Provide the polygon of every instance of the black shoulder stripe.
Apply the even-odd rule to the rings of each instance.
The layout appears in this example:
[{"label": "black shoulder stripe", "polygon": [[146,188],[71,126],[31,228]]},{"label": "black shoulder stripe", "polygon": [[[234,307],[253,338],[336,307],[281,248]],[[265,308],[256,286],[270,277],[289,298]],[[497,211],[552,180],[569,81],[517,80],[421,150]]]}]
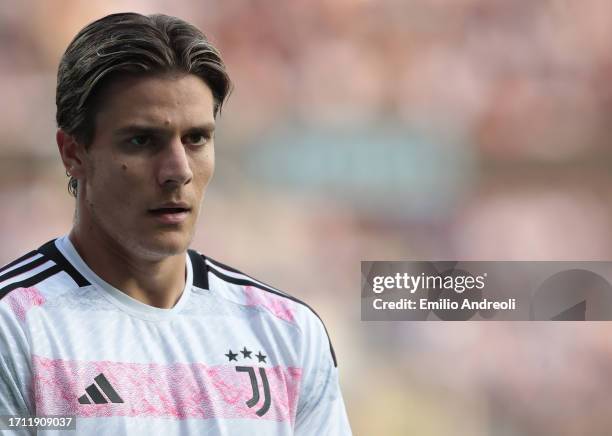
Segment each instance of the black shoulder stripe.
[{"label": "black shoulder stripe", "polygon": [[[222,269],[244,276],[246,281],[253,285],[257,285],[258,288],[269,291],[273,293],[277,293],[290,299],[295,299],[295,301],[299,303],[308,306],[303,302],[290,295],[267,284],[257,280],[238,270],[225,265],[208,257],[202,256],[205,262],[208,261],[214,265],[212,268],[216,269],[215,266]],[[217,270],[221,275],[228,276],[223,271]],[[237,278],[232,278],[235,280],[242,280]]]},{"label": "black shoulder stripe", "polygon": [[[237,270],[233,269],[231,271],[245,277],[243,278],[238,278],[230,276],[217,268],[207,265],[209,271],[210,271],[222,279],[232,283],[244,286],[253,286],[258,288],[284,297],[303,305],[308,306],[307,304],[296,298],[262,282],[257,281],[249,276]],[[203,259],[210,261],[211,259],[207,257]]]},{"label": "black shoulder stripe", "polygon": [[50,259],[54,261],[58,266],[71,276],[72,279],[76,282],[79,287],[89,286],[90,284],[74,267],[60,252],[55,245],[55,240],[51,240],[39,248],[38,251],[42,253]]},{"label": "black shoulder stripe", "polygon": [[33,250],[17,259],[4,266],[0,269],[0,273],[23,261],[24,261],[29,258],[34,256],[38,252],[35,250]]},{"label": "black shoulder stripe", "polygon": [[222,263],[210,258],[211,257],[206,257],[205,259],[217,266],[224,269],[232,272],[237,273],[244,275],[246,275],[245,274],[238,270],[228,266]]},{"label": "black shoulder stripe", "polygon": [[19,275],[27,272],[49,261],[48,259],[42,256],[32,261],[17,268],[16,268],[5,273],[4,274],[0,273],[0,282],[5,281],[11,278],[15,277]]},{"label": "black shoulder stripe", "polygon": [[193,276],[193,285],[203,289],[209,289],[207,271],[207,266],[203,257],[197,252],[193,250],[188,250],[188,254],[190,258],[192,266]]},{"label": "black shoulder stripe", "polygon": [[38,283],[62,271],[62,269],[59,265],[55,265],[27,279],[17,282],[8,285],[0,290],[0,300],[4,297],[11,291],[18,288],[24,288],[33,286]]},{"label": "black shoulder stripe", "polygon": [[[265,286],[251,280],[234,278],[225,274],[213,267],[207,270],[223,280],[231,283],[243,286],[252,286],[271,293],[288,299],[304,306],[314,313],[321,322],[322,323],[329,342],[330,351],[335,367],[337,367],[337,358],[327,329],[322,319],[313,308],[306,303],[288,294],[278,291],[271,287]],[[244,276],[245,274],[236,270],[231,270]],[[218,264],[209,258],[205,258],[213,263]]]}]

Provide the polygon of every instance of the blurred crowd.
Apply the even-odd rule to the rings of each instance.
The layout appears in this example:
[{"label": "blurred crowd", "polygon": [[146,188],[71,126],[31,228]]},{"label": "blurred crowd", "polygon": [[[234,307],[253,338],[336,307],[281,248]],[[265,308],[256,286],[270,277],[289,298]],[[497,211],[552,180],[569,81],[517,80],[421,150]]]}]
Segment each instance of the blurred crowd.
[{"label": "blurred crowd", "polygon": [[221,116],[216,144],[217,172],[207,194],[195,248],[310,302],[325,320],[337,350],[349,416],[356,435],[608,435],[612,420],[606,410],[612,396],[607,376],[612,356],[607,323],[462,323],[361,323],[359,261],[427,259],[497,260],[607,260],[612,258],[612,183],[609,138],[612,98],[612,3],[601,0],[570,1],[564,0],[296,0],[289,2],[240,0],[0,1],[0,200],[4,207],[0,264],[70,229],[73,204],[55,144],[55,74],[61,53],[78,30],[101,15],[121,11],[174,14],[198,25],[221,50],[236,88]]}]

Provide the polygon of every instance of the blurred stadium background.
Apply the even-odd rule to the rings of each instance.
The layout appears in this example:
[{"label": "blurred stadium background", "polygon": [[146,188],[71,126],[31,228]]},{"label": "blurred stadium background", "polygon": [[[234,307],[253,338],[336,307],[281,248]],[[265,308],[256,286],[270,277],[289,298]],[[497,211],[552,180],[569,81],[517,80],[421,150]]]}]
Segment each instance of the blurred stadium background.
[{"label": "blurred stadium background", "polygon": [[58,60],[72,37],[82,26],[105,14],[122,11],[175,14],[200,26],[221,49],[236,87],[221,118],[216,144],[217,171],[206,198],[195,248],[309,302],[324,318],[336,347],[346,403],[355,435],[447,436],[609,435],[612,431],[612,352],[609,323],[366,323],[360,321],[360,260],[430,259],[495,260],[610,260],[612,256],[612,155],[609,144],[612,118],[612,2],[601,0],[568,1],[484,0],[296,0],[288,2],[236,0],[30,1],[1,0],[0,7],[0,201],[3,207],[0,264],[70,229],[73,206],[55,144],[55,77]]}]

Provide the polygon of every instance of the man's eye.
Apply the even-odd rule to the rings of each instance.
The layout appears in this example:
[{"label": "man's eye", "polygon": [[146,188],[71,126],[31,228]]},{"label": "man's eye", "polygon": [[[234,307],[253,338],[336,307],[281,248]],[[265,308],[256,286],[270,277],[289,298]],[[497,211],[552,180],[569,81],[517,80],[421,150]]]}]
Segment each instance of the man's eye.
[{"label": "man's eye", "polygon": [[200,133],[196,133],[187,135],[186,136],[184,140],[189,144],[192,145],[205,145],[208,141],[209,138],[205,135]]},{"label": "man's eye", "polygon": [[149,144],[151,140],[150,136],[144,135],[139,135],[133,137],[129,139],[130,144],[137,146],[143,146]]}]

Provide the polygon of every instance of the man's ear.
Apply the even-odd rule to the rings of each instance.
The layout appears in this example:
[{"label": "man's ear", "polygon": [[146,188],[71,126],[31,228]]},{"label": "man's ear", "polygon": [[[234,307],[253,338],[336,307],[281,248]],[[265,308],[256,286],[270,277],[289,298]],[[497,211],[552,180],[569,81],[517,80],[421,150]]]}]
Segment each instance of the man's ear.
[{"label": "man's ear", "polygon": [[59,128],[56,134],[56,139],[60,154],[62,160],[67,173],[76,179],[83,179],[85,175],[84,158],[84,154],[86,151],[84,145],[77,141],[73,135],[67,133]]}]

